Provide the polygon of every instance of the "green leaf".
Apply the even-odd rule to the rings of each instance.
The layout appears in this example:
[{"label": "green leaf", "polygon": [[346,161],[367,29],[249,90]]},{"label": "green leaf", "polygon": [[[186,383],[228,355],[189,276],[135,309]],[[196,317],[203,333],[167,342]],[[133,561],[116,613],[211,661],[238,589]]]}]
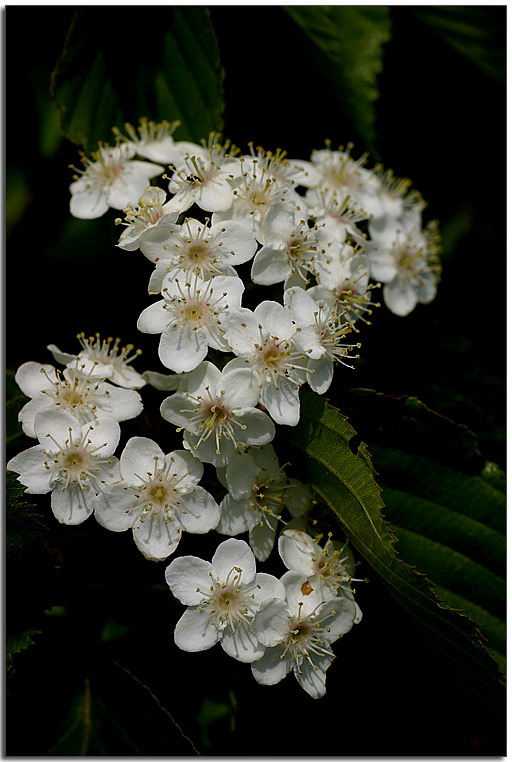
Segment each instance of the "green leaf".
[{"label": "green leaf", "polygon": [[118,755],[143,756],[156,754],[155,749],[167,748],[170,755],[199,754],[192,742],[183,732],[167,709],[162,706],[153,692],[127,669],[121,665],[113,662],[85,679],[78,695],[72,700],[69,712],[62,724],[58,738],[48,751],[46,755],[73,756],[109,756]]},{"label": "green leaf", "polygon": [[40,544],[48,532],[48,528],[36,506],[26,501],[23,497],[25,489],[18,481],[16,475],[11,472],[7,472],[6,479],[6,523],[5,546],[8,560],[22,557],[32,546]]},{"label": "green leaf", "polygon": [[424,23],[433,28],[440,38],[491,77],[503,83],[506,81],[506,10],[476,6],[448,6],[430,5],[410,9]]},{"label": "green leaf", "polygon": [[61,114],[61,124],[64,134],[87,151],[96,149],[98,141],[111,142],[113,126],[121,128],[127,122],[137,125],[141,117],[156,121],[182,121],[177,136],[181,139],[198,141],[214,130],[221,131],[223,110],[222,73],[216,40],[207,9],[199,6],[165,6],[146,13],[138,8],[124,7],[121,13],[102,17],[96,8],[80,8],[76,13],[68,35],[62,55],[52,76],[52,97]]},{"label": "green leaf", "polygon": [[283,7],[300,27],[311,44],[305,48],[312,56],[323,75],[327,77],[332,87],[332,93],[368,147],[372,149],[376,134],[374,104],[378,97],[377,78],[382,69],[383,44],[390,40],[391,32],[389,9],[385,6],[318,6],[299,5]]},{"label": "green leaf", "polygon": [[[504,552],[502,496],[481,478],[460,473],[438,461],[383,447],[371,447],[381,486],[390,485],[382,492],[375,480],[375,471],[368,451],[344,416],[321,397],[303,391],[300,422],[293,433],[293,444],[305,454],[309,481],[319,496],[334,512],[349,539],[398,601],[414,619],[431,644],[447,657],[469,687],[498,711],[503,710],[503,693],[498,666],[483,643],[480,632],[471,619],[451,608],[432,587],[437,582],[460,598],[467,597],[474,604],[499,619],[502,615]],[[386,429],[377,418],[375,426],[385,440]],[[416,399],[412,404],[422,415],[426,414]],[[414,479],[423,477],[419,487]],[[389,521],[396,522],[396,529],[389,525]]]}]

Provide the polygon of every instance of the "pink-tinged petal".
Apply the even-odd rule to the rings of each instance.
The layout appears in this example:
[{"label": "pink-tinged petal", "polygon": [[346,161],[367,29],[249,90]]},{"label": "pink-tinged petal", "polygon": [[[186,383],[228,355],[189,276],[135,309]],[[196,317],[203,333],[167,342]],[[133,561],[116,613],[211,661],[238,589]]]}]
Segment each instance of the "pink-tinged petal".
[{"label": "pink-tinged petal", "polygon": [[124,483],[120,483],[104,488],[94,502],[95,517],[100,525],[111,531],[120,532],[131,528],[139,516],[141,508],[139,499],[137,498],[135,489],[127,487]]},{"label": "pink-tinged petal", "polygon": [[146,514],[144,518],[137,521],[133,527],[133,536],[135,543],[139,549],[148,560],[158,561],[165,559],[174,552],[178,545],[181,538],[182,531],[177,522],[164,518],[160,511],[153,513]]},{"label": "pink-tinged petal", "polygon": [[203,488],[198,486],[194,488],[193,492],[180,496],[179,500],[179,504],[175,509],[175,513],[176,519],[186,532],[204,534],[216,528],[220,518],[220,508],[210,494]]},{"label": "pink-tinged petal", "polygon": [[192,556],[182,556],[172,561],[165,571],[165,579],[170,588],[172,593],[182,604],[192,606],[197,605],[210,596],[212,564],[202,559]]},{"label": "pink-tinged petal", "polygon": [[18,369],[15,376],[15,380],[23,393],[29,397],[33,397],[43,390],[54,389],[54,383],[58,381],[56,369],[52,365],[46,364],[41,364],[33,361],[29,361],[21,365]]},{"label": "pink-tinged petal", "polygon": [[171,370],[179,373],[192,371],[204,360],[208,351],[208,338],[206,330],[202,329],[194,331],[188,327],[168,325],[164,330],[159,343],[158,354],[163,365]]},{"label": "pink-tinged petal", "polygon": [[229,625],[225,628],[221,642],[222,648],[228,655],[237,660],[244,663],[251,663],[260,659],[264,654],[265,648],[257,639],[253,632],[251,632],[250,626],[244,623],[240,623],[234,632],[230,629]]},{"label": "pink-tinged petal", "polygon": [[93,509],[95,497],[95,492],[89,487],[84,490],[77,484],[71,484],[63,490],[60,486],[56,486],[51,495],[51,507],[55,517],[61,523],[68,525],[77,525],[82,523],[93,513]]},{"label": "pink-tinged petal", "polygon": [[278,645],[287,635],[289,631],[289,610],[286,601],[281,598],[273,598],[267,600],[262,606],[256,615],[253,624],[253,629],[259,641],[267,647],[272,647]]},{"label": "pink-tinged petal", "polygon": [[215,626],[211,624],[210,615],[207,610],[200,610],[193,608],[189,608],[177,623],[174,634],[174,639],[177,646],[181,649],[188,652],[197,652],[209,649],[217,643],[222,637],[222,631]]},{"label": "pink-tinged petal", "polygon": [[19,474],[18,481],[27,488],[26,492],[30,494],[46,494],[52,489],[52,471],[46,468],[44,464],[47,458],[43,445],[37,445],[18,454],[9,460],[7,464],[7,470],[12,471]]},{"label": "pink-tinged petal", "polygon": [[124,480],[128,483],[133,485],[137,485],[141,483],[141,479],[147,479],[149,473],[153,475],[155,468],[155,459],[161,461],[160,465],[163,465],[165,455],[157,443],[150,439],[145,437],[132,437],[127,443],[121,455],[120,460],[121,473]]},{"label": "pink-tinged petal", "polygon": [[212,559],[212,564],[215,574],[221,582],[225,582],[230,574],[235,568],[240,576],[239,582],[242,584],[249,584],[254,580],[256,573],[256,564],[254,556],[248,544],[244,541],[231,538],[219,544]]},{"label": "pink-tinged petal", "polygon": [[144,310],[139,317],[137,324],[138,329],[142,332],[146,333],[155,334],[162,333],[171,321],[171,316],[166,308],[166,304],[164,300],[161,300],[151,305]]},{"label": "pink-tinged petal", "polygon": [[272,648],[267,648],[262,658],[251,664],[252,673],[257,682],[263,685],[275,685],[283,679],[290,670],[292,666],[289,659],[281,658],[284,648],[279,645]]}]

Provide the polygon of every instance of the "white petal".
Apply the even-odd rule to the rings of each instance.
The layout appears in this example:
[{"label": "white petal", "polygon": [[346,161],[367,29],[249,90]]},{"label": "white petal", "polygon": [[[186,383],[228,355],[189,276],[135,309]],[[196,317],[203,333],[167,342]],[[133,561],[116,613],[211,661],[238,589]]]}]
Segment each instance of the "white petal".
[{"label": "white petal", "polygon": [[223,499],[220,505],[221,515],[220,521],[215,530],[222,534],[230,536],[235,536],[248,530],[254,524],[255,518],[248,499],[234,499],[229,493]]},{"label": "white petal", "polygon": [[260,659],[263,655],[265,651],[265,647],[260,643],[248,625],[244,623],[240,623],[234,632],[230,629],[229,625],[225,628],[221,642],[221,646],[226,653],[233,658],[241,662],[247,663],[251,663]]},{"label": "white petal", "polygon": [[202,329],[194,331],[188,327],[168,325],[164,330],[161,337],[158,350],[159,358],[164,366],[178,373],[192,371],[204,360],[208,351],[208,340],[206,331]]},{"label": "white petal", "polygon": [[100,217],[108,210],[109,206],[104,189],[93,184],[88,189],[84,184],[78,188],[73,183],[70,187],[71,192],[73,187],[77,188],[70,199],[70,212],[72,216],[81,219],[92,219]]},{"label": "white petal", "polygon": [[160,512],[146,514],[143,520],[138,520],[133,527],[133,537],[136,544],[139,549],[147,559],[156,561],[163,560],[173,553],[179,543],[181,536],[181,528],[175,521],[164,519]]},{"label": "white petal", "polygon": [[272,575],[265,573],[256,574],[255,582],[259,587],[254,592],[254,600],[260,606],[267,600],[276,598],[284,601],[286,597],[286,592],[283,583]]},{"label": "white petal", "polygon": [[276,423],[293,426],[297,425],[300,417],[300,407],[299,392],[297,386],[284,378],[279,384],[278,390],[272,382],[265,384],[261,391],[261,400],[264,406],[268,409],[269,413]]},{"label": "white petal", "polygon": [[244,584],[248,584],[252,582],[256,574],[256,564],[254,556],[248,544],[244,541],[231,538],[219,544],[212,559],[212,564],[214,572],[222,583],[226,581],[228,576],[234,568],[242,570],[238,573],[240,576],[239,583]]},{"label": "white petal", "polygon": [[256,615],[253,625],[253,629],[259,641],[267,647],[274,647],[286,637],[289,630],[289,610],[286,601],[280,598],[273,598],[267,600],[262,606]]},{"label": "white petal", "polygon": [[220,509],[210,493],[198,485],[193,492],[183,495],[179,499],[179,505],[175,509],[175,514],[178,521],[184,530],[191,533],[206,533],[216,528],[220,518]]},{"label": "white petal", "polygon": [[46,468],[44,463],[47,458],[43,445],[37,445],[18,454],[9,460],[7,464],[7,470],[20,474],[18,481],[26,487],[29,494],[46,494],[51,490],[52,484],[52,471]]},{"label": "white petal", "polygon": [[296,571],[302,573],[306,578],[314,573],[315,544],[310,536],[304,532],[293,530],[284,530],[279,538],[278,545],[278,551],[287,569]]},{"label": "white petal", "polygon": [[283,653],[283,646],[279,645],[272,648],[267,648],[262,658],[256,662],[251,664],[251,668],[253,675],[257,682],[263,685],[273,685],[278,683],[285,677],[291,666],[288,659],[281,657]]},{"label": "white petal", "polygon": [[238,435],[240,441],[252,446],[261,446],[267,444],[272,441],[275,435],[275,427],[268,415],[261,410],[254,408],[245,410],[243,409],[237,417],[245,427]]},{"label": "white petal", "polygon": [[137,324],[137,328],[142,332],[146,333],[155,334],[162,333],[171,321],[170,315],[165,306],[165,300],[161,300],[151,305],[144,310],[139,317]]},{"label": "white petal", "polygon": [[53,382],[58,380],[56,369],[51,365],[30,361],[21,365],[18,369],[15,376],[15,380],[23,393],[29,397],[33,397],[41,391],[48,389],[53,389]]},{"label": "white petal", "polygon": [[194,608],[189,608],[183,615],[177,624],[175,629],[174,638],[176,645],[183,650],[189,652],[196,652],[209,649],[219,641],[222,635],[222,631],[210,623],[210,616],[207,610],[199,611]]},{"label": "white petal", "polygon": [[222,388],[225,393],[225,398],[226,405],[231,411],[235,408],[250,408],[254,406],[258,403],[259,395],[259,379],[257,374],[249,368],[225,370],[222,375]]},{"label": "white petal", "polygon": [[278,283],[285,280],[291,273],[291,266],[284,249],[273,244],[267,244],[258,251],[254,259],[251,271],[251,278],[256,284],[263,285],[270,285]]},{"label": "white petal", "polygon": [[320,658],[313,654],[313,666],[305,658],[300,667],[300,672],[296,667],[294,671],[296,678],[302,688],[313,698],[321,698],[326,692],[325,682],[326,678],[326,670],[332,662],[333,656],[329,655]]},{"label": "white petal", "polygon": [[134,489],[126,487],[125,483],[119,483],[105,488],[102,492],[96,499],[94,504],[95,510],[95,517],[99,524],[109,530],[117,532],[125,531],[133,526],[140,513],[140,501],[136,498]]},{"label": "white petal", "polygon": [[295,334],[295,328],[292,324],[289,313],[283,306],[276,302],[268,300],[259,303],[254,312],[256,318],[272,336],[281,339],[289,339]]},{"label": "white petal", "polygon": [[318,394],[324,394],[328,389],[332,382],[334,371],[334,365],[333,360],[329,357],[321,357],[318,359],[312,359],[308,361],[308,368],[309,372],[307,378],[310,387]]},{"label": "white petal", "polygon": [[267,560],[271,553],[275,543],[276,535],[276,531],[278,520],[274,517],[266,517],[269,525],[265,522],[258,522],[250,529],[249,536],[249,541],[255,556],[259,561],[263,561]]},{"label": "white petal", "polygon": [[124,480],[130,484],[137,485],[141,483],[141,477],[147,480],[148,472],[154,473],[155,465],[155,458],[159,458],[162,466],[165,456],[158,444],[149,438],[143,437],[132,437],[127,443],[121,455],[120,460],[121,473]]},{"label": "white petal", "polygon": [[89,487],[84,490],[77,485],[70,484],[65,490],[58,486],[52,491],[51,500],[52,511],[59,522],[68,525],[76,525],[82,523],[92,514],[95,497],[94,491]]},{"label": "white petal", "polygon": [[232,497],[237,499],[242,498],[247,498],[252,492],[253,487],[256,482],[256,470],[253,458],[247,454],[243,454],[233,459],[226,469],[226,479],[229,491]]},{"label": "white petal", "polygon": [[212,570],[212,564],[202,559],[192,556],[182,556],[172,561],[165,571],[165,579],[170,588],[172,593],[182,604],[192,606],[197,605],[202,602],[209,593],[209,588],[211,584],[211,578],[209,575]]},{"label": "white petal", "polygon": [[409,283],[397,278],[384,286],[383,291],[384,302],[391,312],[399,316],[405,316],[414,310],[418,301],[417,295],[413,287]]}]

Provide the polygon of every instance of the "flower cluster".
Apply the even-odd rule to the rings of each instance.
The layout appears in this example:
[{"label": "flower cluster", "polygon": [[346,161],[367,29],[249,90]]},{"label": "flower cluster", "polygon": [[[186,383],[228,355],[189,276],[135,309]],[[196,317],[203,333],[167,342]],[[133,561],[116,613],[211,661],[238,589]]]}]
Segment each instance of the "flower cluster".
[{"label": "flower cluster", "polygon": [[[61,523],[78,524],[92,515],[105,528],[118,533],[131,529],[136,546],[148,560],[163,561],[176,551],[183,531],[200,535],[214,530],[229,538],[219,544],[210,563],[192,556],[177,557],[164,574],[174,596],[188,608],[176,626],[175,643],[186,651],[204,650],[219,642],[227,655],[250,664],[257,682],[274,685],[292,670],[304,690],[316,699],[324,694],[326,670],[335,656],[331,644],[361,620],[362,613],[353,596],[355,562],[346,545],[313,531],[315,503],[309,486],[288,474],[273,446],[281,425],[293,428],[300,420],[300,387],[307,383],[318,395],[329,390],[336,365],[352,368],[361,344],[351,340],[378,305],[372,294],[383,282],[383,302],[398,316],[435,297],[439,272],[436,228],[422,225],[423,202],[407,183],[350,155],[353,147],[313,151],[309,161],[293,160],[251,146],[245,155],[213,134],[201,145],[173,140],[175,125],[142,121],[137,129],[127,124],[125,136],[118,129],[115,148],[102,145],[71,184],[71,214],[88,220],[113,208],[125,211],[118,246],[128,253],[139,250],[153,265],[147,293],[156,298],[140,313],[138,330],[158,336],[158,358],[168,372],[136,372],[131,364],[138,354],[131,345],[121,349],[119,339],[78,336],[81,349],[73,355],[48,347],[62,369],[30,361],[20,367],[15,377],[23,393],[31,398],[18,415],[25,433],[39,443],[11,459],[8,466],[31,493],[50,494],[53,513]],[[170,394],[161,401],[161,417],[179,433],[178,448],[167,454],[148,436],[131,436],[117,458],[114,454],[121,440],[120,422],[138,417],[144,407],[140,391],[147,383]],[[278,536],[277,552],[287,570],[280,579],[255,569],[271,556]],[[207,463],[225,494],[219,503],[201,483]],[[273,299],[253,300],[259,287],[274,287]],[[147,184],[158,176],[167,187]],[[247,540],[233,539],[247,531]]]}]

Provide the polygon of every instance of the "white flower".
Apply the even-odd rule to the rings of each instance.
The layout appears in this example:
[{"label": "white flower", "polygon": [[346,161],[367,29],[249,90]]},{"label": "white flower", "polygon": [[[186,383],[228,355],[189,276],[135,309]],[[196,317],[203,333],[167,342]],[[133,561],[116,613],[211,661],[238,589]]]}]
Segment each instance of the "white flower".
[{"label": "white flower", "polygon": [[119,421],[125,421],[136,417],[144,409],[139,393],[131,389],[124,389],[88,376],[75,369],[67,368],[60,374],[53,366],[30,361],[23,364],[17,371],[15,379],[24,394],[32,398],[21,410],[18,417],[27,436],[35,437],[34,420],[37,414],[55,407],[68,411],[83,424],[105,416],[110,416]]},{"label": "white flower", "polygon": [[249,530],[249,542],[257,559],[262,562],[269,557],[275,542],[276,530],[282,509],[287,507],[294,511],[303,500],[308,488],[294,480],[289,480],[280,466],[273,447],[269,444],[261,448],[252,448],[246,453],[234,458],[227,466],[224,476],[224,480],[229,491],[221,503],[221,518],[216,530],[222,534],[236,535]]},{"label": "white flower", "polygon": [[147,236],[141,245],[141,249],[146,257],[156,264],[156,269],[151,278],[149,289],[150,293],[158,293],[161,289],[164,276],[169,271],[179,268],[185,271],[191,271],[206,278],[222,275],[237,276],[234,266],[247,262],[251,259],[257,249],[257,243],[248,227],[237,221],[228,221],[209,226],[194,219],[187,219],[183,225],[172,225],[165,236],[153,234]]},{"label": "white flower", "polygon": [[221,317],[221,325],[225,332],[225,337],[232,351],[239,357],[229,362],[227,367],[249,367],[258,374],[260,387],[260,401],[267,409],[272,418],[278,423],[292,426],[298,423],[300,415],[299,389],[306,379],[305,360],[304,353],[296,348],[293,341],[296,330],[290,318],[289,311],[275,301],[262,301],[253,312],[244,308],[230,310]]},{"label": "white flower", "polygon": [[256,165],[246,169],[243,163],[242,175],[234,191],[234,201],[227,210],[223,210],[213,216],[213,222],[235,219],[250,225],[256,239],[262,243],[263,231],[262,226],[266,215],[277,202],[285,203],[305,221],[308,217],[308,210],[303,198],[296,193],[289,185],[283,185],[269,169]]},{"label": "white flower", "polygon": [[410,190],[411,180],[403,178],[396,178],[390,170],[385,171],[379,164],[373,171],[375,180],[372,186],[368,186],[363,205],[370,216],[369,229],[371,236],[383,236],[388,232],[390,236],[394,235],[397,223],[404,215],[414,215],[417,226],[421,226],[421,215],[426,205],[418,191]]},{"label": "white flower", "polygon": [[85,169],[78,178],[70,186],[71,197],[70,204],[70,211],[73,216],[83,219],[90,219],[102,216],[109,208],[124,209],[128,203],[135,203],[143,193],[147,186],[150,178],[162,174],[163,168],[157,165],[132,159],[135,153],[134,147],[129,143],[112,147],[101,147],[92,155],[93,160],[84,157]]},{"label": "white flower", "polygon": [[275,428],[270,418],[262,411],[255,408],[259,394],[257,378],[249,368],[231,369],[226,366],[222,372],[209,362],[203,362],[196,370],[189,374],[187,381],[188,392],[179,392],[167,398],[161,405],[161,417],[184,430],[184,444],[201,460],[220,467],[226,466],[245,445],[260,446],[269,443],[275,435]]},{"label": "white flower", "polygon": [[317,223],[323,225],[326,233],[330,236],[332,240],[343,244],[349,237],[358,241],[363,241],[362,233],[357,227],[358,223],[368,219],[368,214],[360,208],[355,199],[349,194],[341,195],[334,191],[323,188],[308,190],[305,197],[308,204],[310,214],[316,219]]},{"label": "white flower", "polygon": [[365,193],[368,186],[373,187],[375,183],[375,179],[371,172],[363,167],[367,158],[367,154],[356,160],[350,155],[353,145],[349,144],[345,150],[342,146],[339,150],[332,150],[327,143],[327,149],[313,150],[311,157],[311,164],[308,177],[303,179],[303,184],[306,185],[324,188],[340,197],[350,194],[360,204],[359,196]]},{"label": "white flower", "polygon": [[423,231],[407,218],[403,218],[396,230],[392,244],[388,245],[387,238],[383,243],[378,237],[372,240],[374,247],[369,247],[368,253],[371,263],[371,276],[384,283],[383,298],[386,305],[395,315],[404,316],[410,313],[418,303],[426,304],[435,299],[440,272],[438,237],[436,225],[432,223]]},{"label": "white flower", "polygon": [[334,659],[331,644],[352,628],[356,612],[354,602],[343,596],[326,602],[318,589],[314,589],[303,575],[294,571],[289,571],[281,578],[286,590],[286,601],[276,599],[265,601],[255,618],[253,628],[258,639],[266,648],[264,656],[251,666],[254,677],[262,685],[278,684],[292,669],[301,687],[313,698],[319,698],[325,694],[326,671]]},{"label": "white flower", "polygon": [[169,204],[169,209],[183,213],[195,203],[203,210],[213,212],[225,211],[230,208],[234,200],[233,189],[233,181],[240,175],[240,160],[228,155],[229,141],[222,145],[215,142],[219,136],[211,132],[208,145],[198,150],[185,154],[181,161],[177,162],[175,170],[169,182],[169,192],[175,194]]},{"label": "white flower", "polygon": [[285,280],[293,275],[298,275],[304,283],[308,282],[309,273],[316,274],[316,256],[325,248],[324,255],[331,246],[331,242],[323,230],[317,226],[310,228],[305,219],[298,219],[297,212],[290,205],[279,202],[272,206],[261,225],[261,238],[264,245],[257,253],[252,266],[251,277],[256,284],[269,285]]},{"label": "white flower", "polygon": [[137,389],[143,387],[146,382],[142,375],[131,368],[130,363],[142,352],[138,349],[134,354],[130,354],[134,348],[131,344],[120,348],[120,338],[110,338],[101,340],[99,333],[88,338],[82,333],[77,336],[82,348],[78,355],[73,355],[61,352],[59,348],[52,344],[47,346],[56,361],[68,367],[78,369],[91,378],[98,378],[107,379],[117,385],[127,388]]},{"label": "white flower", "polygon": [[110,417],[104,417],[100,420],[82,426],[71,414],[63,410],[52,409],[37,414],[34,425],[39,444],[17,455],[8,462],[7,469],[20,474],[19,481],[28,488],[26,492],[32,494],[45,494],[51,491],[51,508],[58,521],[65,524],[81,524],[93,511],[95,497],[104,489],[103,485],[112,483],[119,478],[118,460],[111,456],[118,444],[120,436],[119,423]]},{"label": "white flower", "polygon": [[159,124],[142,117],[136,130],[131,124],[125,124],[125,128],[128,135],[127,139],[123,137],[117,128],[113,128],[114,135],[119,138],[131,144],[138,155],[156,162],[165,164],[178,162],[184,154],[180,142],[176,143],[172,137],[180,122],[176,121],[170,124],[166,119]]},{"label": "white flower", "polygon": [[229,347],[222,334],[219,319],[223,312],[240,306],[244,286],[240,278],[229,276],[220,276],[206,281],[196,274],[175,271],[164,278],[162,289],[163,300],[156,302],[145,309],[139,317],[138,329],[146,333],[161,333],[158,352],[160,359],[164,366],[176,372],[185,372],[194,370],[205,357],[209,347],[223,351],[229,351]]},{"label": "white flower", "polygon": [[359,355],[351,356],[348,351],[355,347],[360,348],[360,344],[348,344],[344,342],[345,337],[352,332],[352,326],[347,322],[341,322],[337,315],[327,306],[322,301],[318,302],[306,291],[299,287],[294,287],[287,290],[284,294],[284,305],[289,311],[297,332],[294,340],[296,344],[308,358],[307,366],[308,372],[308,382],[312,389],[319,394],[325,393],[332,382],[334,361],[339,362],[353,369],[344,359],[358,359]]},{"label": "white flower", "polygon": [[282,583],[270,574],[256,573],[255,557],[245,541],[229,539],[218,546],[210,563],[193,556],[186,556],[175,559],[166,570],[165,577],[174,596],[189,607],[176,625],[174,638],[178,647],[185,651],[194,652],[205,650],[220,642],[223,649],[228,655],[242,662],[252,662],[261,658],[265,649],[252,632],[251,626],[255,615],[262,603],[268,599],[284,599],[285,593]]},{"label": "white flower", "polygon": [[[330,532],[323,548],[320,547],[319,538],[315,540],[305,532],[294,529],[284,529],[280,536],[278,543],[279,553],[287,569],[299,572],[305,576],[313,588],[319,590],[321,596],[326,600],[340,596],[344,596],[353,601],[354,597],[351,583],[354,579],[355,562],[347,545],[333,540]],[[357,603],[354,602],[356,609],[355,625],[362,619],[362,613]]]},{"label": "white flower", "polygon": [[166,194],[161,188],[149,187],[138,200],[138,204],[134,209],[131,203],[124,208],[125,218],[124,224],[120,219],[116,219],[116,224],[122,224],[126,225],[117,245],[124,250],[133,251],[143,246],[145,242],[149,240],[153,241],[165,238],[178,217],[178,212],[168,212],[166,203]]},{"label": "white flower", "polygon": [[338,256],[324,257],[319,264],[319,271],[317,277],[318,284],[307,291],[317,302],[322,300],[332,308],[339,317],[353,325],[360,320],[370,325],[368,318],[372,315],[372,307],[380,307],[379,303],[372,301],[371,290],[379,286],[369,283],[370,271],[370,258],[349,244],[345,244]]},{"label": "white flower", "polygon": [[203,465],[188,452],[180,450],[165,455],[159,446],[153,440],[143,437],[134,437],[129,440],[120,457],[120,469],[122,481],[106,489],[95,503],[95,516],[100,524],[110,530],[118,532],[131,528],[136,545],[146,558],[157,561],[165,559],[176,549],[183,531],[199,534],[204,534],[216,527],[220,514],[218,505],[209,493],[197,484],[203,475]]}]

